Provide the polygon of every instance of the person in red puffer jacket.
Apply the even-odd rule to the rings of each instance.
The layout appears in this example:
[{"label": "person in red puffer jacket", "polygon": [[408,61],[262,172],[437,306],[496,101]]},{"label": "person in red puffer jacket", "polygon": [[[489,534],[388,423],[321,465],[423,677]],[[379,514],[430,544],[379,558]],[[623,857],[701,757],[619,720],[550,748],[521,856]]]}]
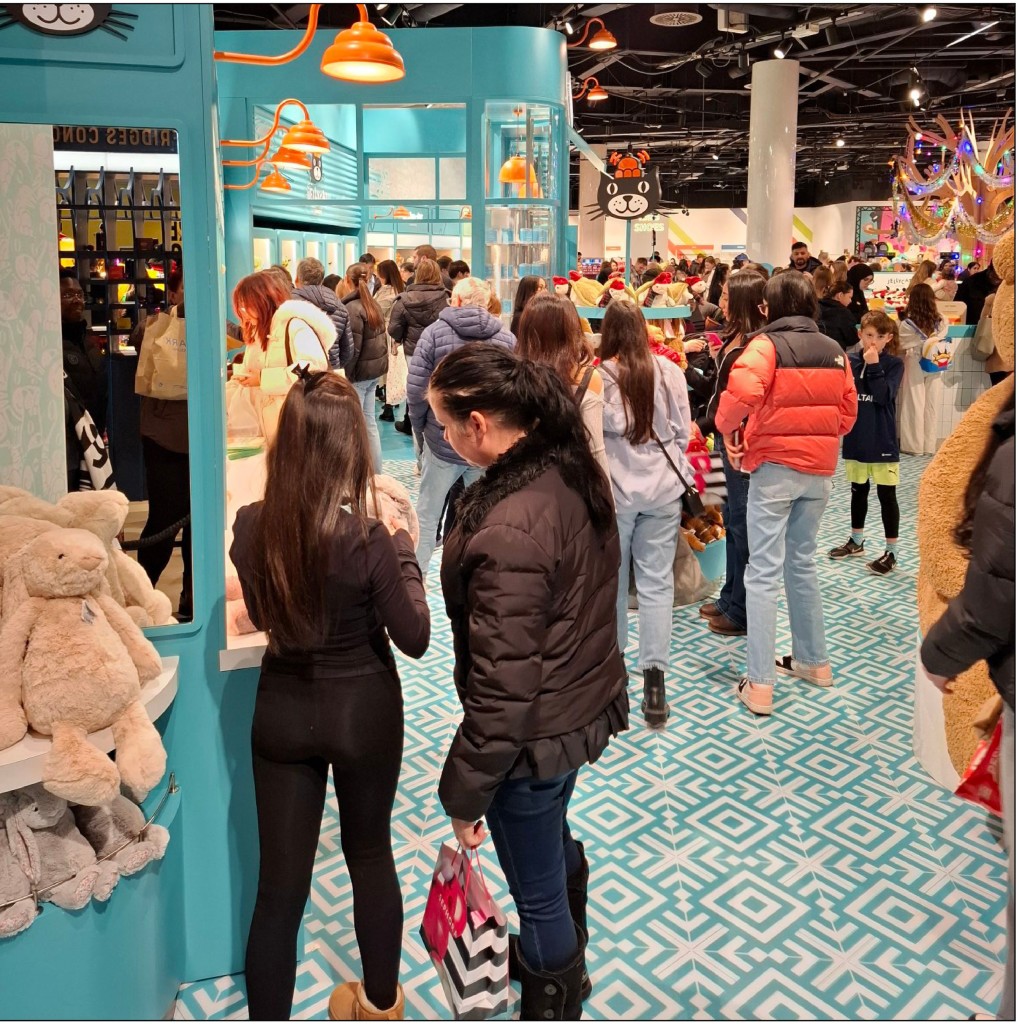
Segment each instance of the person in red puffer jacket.
[{"label": "person in red puffer jacket", "polygon": [[[823,614],[815,562],[817,531],[830,494],[838,458],[840,438],[851,430],[857,415],[857,395],[848,359],[838,344],[821,333],[816,324],[817,302],[811,282],[800,274],[783,274],[767,283],[762,310],[769,324],[749,342],[731,370],[726,390],[720,397],[715,420],[733,466],[751,474],[747,514],[750,559],[746,574],[748,636],[747,674],[738,682],[738,697],[753,713],[771,715],[773,689],[777,672],[826,687],[834,683],[825,641]],[[784,576],[792,640],[792,654],[775,661],[777,601]]]}]

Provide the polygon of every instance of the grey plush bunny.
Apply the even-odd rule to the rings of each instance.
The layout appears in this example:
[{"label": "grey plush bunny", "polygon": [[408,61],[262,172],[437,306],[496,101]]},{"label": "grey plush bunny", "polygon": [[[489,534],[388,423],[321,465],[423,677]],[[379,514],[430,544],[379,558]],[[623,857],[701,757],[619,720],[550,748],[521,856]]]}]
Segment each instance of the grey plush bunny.
[{"label": "grey plush bunny", "polygon": [[93,849],[79,831],[66,801],[50,793],[39,784],[1,796],[7,839],[15,858],[42,901],[48,901],[68,910],[82,909],[93,897],[101,901],[108,899],[119,878],[119,870],[113,862],[97,863]]},{"label": "grey plush bunny", "polygon": [[152,861],[163,857],[170,835],[163,826],[153,824],[145,828],[145,818],[140,808],[124,795],[118,795],[108,806],[74,806],[73,813],[77,826],[92,847],[97,857],[112,855],[113,862],[117,864],[120,874],[126,876],[134,874]]},{"label": "grey plush bunny", "polygon": [[[35,902],[30,898],[32,890],[30,882],[12,853],[5,829],[0,826],[0,909],[0,938],[10,937],[29,927],[33,922],[37,914]],[[4,797],[0,795],[0,803],[4,802]]]}]

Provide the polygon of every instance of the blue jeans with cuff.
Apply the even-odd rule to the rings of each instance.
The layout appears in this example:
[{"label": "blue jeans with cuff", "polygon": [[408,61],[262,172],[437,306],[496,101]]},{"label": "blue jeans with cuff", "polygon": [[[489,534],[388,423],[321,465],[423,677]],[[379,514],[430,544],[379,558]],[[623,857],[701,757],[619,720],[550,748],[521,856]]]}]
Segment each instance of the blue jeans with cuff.
[{"label": "blue jeans with cuff", "polygon": [[416,554],[423,578],[427,577],[429,565],[436,546],[436,536],[446,497],[455,482],[462,477],[467,487],[482,476],[482,470],[460,462],[448,462],[436,456],[425,441],[421,458],[421,474],[418,501],[416,509],[419,522],[420,536]]},{"label": "blue jeans with cuff", "polygon": [[567,877],[577,872],[582,864],[581,855],[567,822],[568,805],[575,786],[578,772],[574,770],[548,780],[532,778],[507,779],[498,788],[486,816],[489,830],[520,919],[520,949],[523,959],[531,969],[546,972],[557,971],[572,961],[578,952],[577,930],[570,912],[567,893]]},{"label": "blue jeans with cuff", "polygon": [[376,393],[378,378],[365,381],[351,382],[359,396],[366,424],[370,451],[375,473],[382,473],[382,459],[381,442],[375,415]]},{"label": "blue jeans with cuff", "polygon": [[654,668],[668,669],[675,587],[674,580],[674,566],[681,514],[681,504],[678,500],[649,511],[617,511],[617,523],[621,553],[617,607],[618,648],[625,654],[628,631],[629,566],[632,557],[638,601],[639,644],[639,664],[641,669]]},{"label": "blue jeans with cuff", "polygon": [[776,678],[775,658],[778,596],[784,580],[792,640],[792,658],[802,665],[815,668],[828,664],[822,605],[815,560],[818,528],[833,487],[833,477],[807,474],[779,464],[765,463],[751,473],[747,513],[750,559],[745,575],[747,618],[747,676],[752,683],[774,685]]}]

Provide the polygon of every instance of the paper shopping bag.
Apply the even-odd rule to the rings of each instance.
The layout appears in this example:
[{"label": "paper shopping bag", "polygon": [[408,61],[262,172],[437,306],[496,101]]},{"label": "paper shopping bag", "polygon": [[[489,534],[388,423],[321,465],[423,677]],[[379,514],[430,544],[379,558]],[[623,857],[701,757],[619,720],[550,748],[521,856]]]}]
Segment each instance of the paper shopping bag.
[{"label": "paper shopping bag", "polygon": [[483,1020],[507,1011],[509,1003],[508,949],[508,921],[487,889],[476,852],[471,856],[444,844],[440,849],[419,934],[438,973],[450,1009],[455,1020]]},{"label": "paper shopping bag", "polygon": [[1001,815],[1002,807],[999,779],[999,765],[1000,743],[1002,726],[1000,719],[990,738],[979,743],[969,766],[956,789],[956,795],[982,806],[996,814]]}]

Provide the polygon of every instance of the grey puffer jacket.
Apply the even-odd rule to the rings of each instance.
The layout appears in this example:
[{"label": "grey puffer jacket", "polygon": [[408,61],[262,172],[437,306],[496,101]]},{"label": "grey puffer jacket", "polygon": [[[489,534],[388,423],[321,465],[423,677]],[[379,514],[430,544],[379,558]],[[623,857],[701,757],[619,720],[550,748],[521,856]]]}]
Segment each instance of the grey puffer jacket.
[{"label": "grey puffer jacket", "polygon": [[348,311],[339,299],[335,292],[321,285],[305,285],[293,291],[292,298],[304,300],[322,310],[332,321],[336,329],[336,341],[331,347],[327,355],[330,368],[337,370],[343,368],[350,359],[353,351],[353,339]]},{"label": "grey puffer jacket", "polygon": [[364,308],[356,292],[352,292],[341,300],[349,313],[353,342],[353,348],[349,359],[344,365],[346,376],[352,382],[361,382],[379,378],[388,371],[388,345],[384,322],[378,330],[374,330],[369,326],[365,316]]},{"label": "grey puffer jacket", "polygon": [[395,341],[403,343],[406,357],[409,363],[424,329],[435,322],[442,310],[449,306],[449,297],[447,291],[439,284],[419,284],[411,283],[394,301],[389,318],[389,335]]},{"label": "grey puffer jacket", "polygon": [[620,549],[615,524],[599,535],[581,496],[567,486],[545,444],[529,436],[497,460],[461,500],[458,522],[445,543],[440,576],[452,632],[455,656],[454,680],[465,714],[452,742],[440,780],[439,797],[446,814],[469,822],[483,816],[504,780],[523,778],[549,779],[598,760],[612,738],[629,726],[626,669],[617,645],[615,625]]},{"label": "grey puffer jacket", "polygon": [[476,341],[486,341],[513,349],[516,343],[513,335],[505,328],[500,320],[478,306],[444,308],[437,320],[425,329],[409,362],[407,386],[408,411],[412,427],[416,435],[422,435],[431,452],[441,460],[461,465],[465,464],[444,439],[444,428],[438,424],[427,401],[427,391],[432,372],[447,355],[466,344]]}]

